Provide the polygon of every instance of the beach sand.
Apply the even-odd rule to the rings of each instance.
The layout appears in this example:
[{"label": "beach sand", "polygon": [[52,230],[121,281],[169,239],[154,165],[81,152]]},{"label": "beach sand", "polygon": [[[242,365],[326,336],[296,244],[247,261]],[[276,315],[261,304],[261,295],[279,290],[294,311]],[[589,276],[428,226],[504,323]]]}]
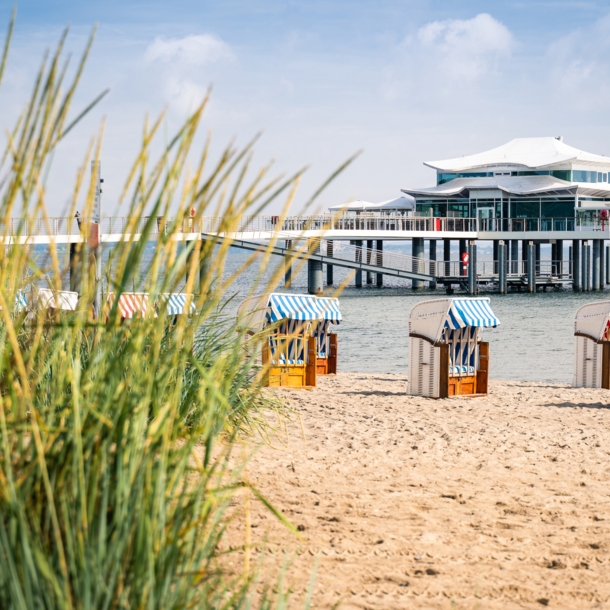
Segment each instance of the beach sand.
[{"label": "beach sand", "polygon": [[[334,377],[319,377],[316,390],[276,390],[301,417],[305,440],[297,417],[290,425],[285,447],[261,447],[248,466],[249,480],[301,530],[299,537],[288,532],[262,505],[252,502],[252,539],[255,545],[266,539],[267,562],[281,562],[277,549],[287,549],[294,559],[286,576],[297,592],[291,606],[298,608],[318,557],[312,608],[329,608],[341,601],[340,608],[607,608],[610,600],[610,391],[582,390],[559,384],[492,381],[488,398],[433,400],[407,396],[405,375],[342,373]],[[228,538],[237,545],[244,543],[242,524],[238,520]]]}]

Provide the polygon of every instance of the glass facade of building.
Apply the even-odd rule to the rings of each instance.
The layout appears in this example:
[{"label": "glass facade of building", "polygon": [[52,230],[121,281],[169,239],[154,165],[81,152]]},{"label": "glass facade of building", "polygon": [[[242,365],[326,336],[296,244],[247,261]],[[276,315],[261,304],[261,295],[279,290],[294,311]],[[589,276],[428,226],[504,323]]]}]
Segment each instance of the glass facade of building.
[{"label": "glass facade of building", "polygon": [[446,183],[456,178],[488,177],[499,176],[552,176],[565,181],[572,182],[608,182],[608,173],[574,170],[526,170],[524,171],[469,172],[453,173],[437,173],[437,185]]}]

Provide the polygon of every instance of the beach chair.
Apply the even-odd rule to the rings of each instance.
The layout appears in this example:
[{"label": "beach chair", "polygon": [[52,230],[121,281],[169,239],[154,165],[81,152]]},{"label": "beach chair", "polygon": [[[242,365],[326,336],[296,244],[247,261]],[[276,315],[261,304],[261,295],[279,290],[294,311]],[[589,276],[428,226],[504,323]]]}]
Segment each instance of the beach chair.
[{"label": "beach chair", "polygon": [[317,297],[312,295],[298,295],[274,293],[248,298],[240,304],[237,315],[241,325],[251,334],[264,330],[269,328],[269,335],[262,348],[262,363],[265,368],[264,385],[286,387],[315,387],[317,374],[334,374],[337,369],[337,352],[338,346],[336,334],[330,332],[330,324],[340,324],[341,318],[338,299]]},{"label": "beach chair", "polygon": [[587,304],[579,308],[576,314],[574,324],[575,349],[573,387],[580,388],[599,388],[610,389],[610,301],[602,301]]},{"label": "beach chair", "polygon": [[77,292],[69,291],[56,291],[49,289],[40,289],[37,291],[36,306],[37,310],[48,310],[52,314],[61,311],[74,311],[77,307],[79,296]]},{"label": "beach chair", "polygon": [[[117,305],[122,322],[129,319],[140,318],[158,318],[157,314],[150,301],[148,293],[122,293],[119,297]],[[106,318],[108,322],[110,311],[116,299],[116,295],[112,292],[108,294],[106,304]]]},{"label": "beach chair", "polygon": [[[15,300],[13,310],[14,313],[20,313],[28,308],[28,304],[25,291],[23,289],[19,289],[15,296]],[[2,310],[2,306],[0,304],[0,311]]]},{"label": "beach chair", "polygon": [[161,315],[174,316],[194,313],[196,309],[194,301],[194,297],[192,294],[174,293],[163,293],[158,296],[155,304],[157,312]]},{"label": "beach chair", "polygon": [[412,395],[439,398],[462,395],[484,395],[488,394],[489,344],[480,340],[479,328],[498,326],[499,322],[492,310],[488,298],[464,298],[460,299],[441,299],[422,302],[413,307],[409,316],[409,376],[408,393]]}]

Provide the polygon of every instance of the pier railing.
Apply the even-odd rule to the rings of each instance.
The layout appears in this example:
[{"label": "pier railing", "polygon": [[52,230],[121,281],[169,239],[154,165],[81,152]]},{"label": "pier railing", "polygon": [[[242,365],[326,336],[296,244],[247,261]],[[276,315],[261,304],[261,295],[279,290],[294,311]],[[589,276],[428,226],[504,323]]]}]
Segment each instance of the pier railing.
[{"label": "pier railing", "polygon": [[[279,233],[283,231],[300,232],[310,231],[385,232],[389,234],[401,232],[439,232],[458,233],[503,232],[602,231],[608,228],[608,223],[597,219],[565,218],[527,218],[505,219],[455,218],[441,218],[410,216],[385,216],[351,215],[337,216],[329,214],[320,215],[280,217],[271,215],[244,216],[231,227],[232,231],[245,233],[268,232]],[[180,233],[216,233],[227,230],[222,217],[180,218],[159,216],[155,217],[142,217],[134,224],[129,217],[103,217],[100,230],[104,234],[140,234],[152,218],[151,234],[159,234],[174,230]],[[0,220],[0,235],[7,232],[9,236],[61,236],[78,235],[80,231],[76,218],[60,217],[49,217],[30,220],[11,219],[8,227],[3,227]]]}]

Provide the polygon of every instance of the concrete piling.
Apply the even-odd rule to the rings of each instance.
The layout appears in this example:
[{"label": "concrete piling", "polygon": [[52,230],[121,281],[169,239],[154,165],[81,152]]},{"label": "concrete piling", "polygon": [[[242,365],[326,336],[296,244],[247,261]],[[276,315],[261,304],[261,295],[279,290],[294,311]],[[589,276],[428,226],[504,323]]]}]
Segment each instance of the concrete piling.
[{"label": "concrete piling", "polygon": [[468,263],[467,269],[468,285],[468,293],[471,295],[475,295],[477,292],[476,269],[476,262],[477,250],[476,243],[474,240],[469,242],[468,253],[469,258]]},{"label": "concrete piling", "polygon": [[[287,289],[291,287],[292,279],[292,259],[289,255],[284,258],[284,285]],[[292,250],[293,248],[292,240],[285,240],[285,246],[286,250]]]},{"label": "concrete piling", "polygon": [[[326,264],[327,278],[327,286],[334,286],[334,268],[332,264]],[[327,240],[327,256],[332,257],[334,252],[334,244],[333,240]]]},{"label": "concrete piling", "polygon": [[[355,240],[354,243],[356,247],[355,258],[356,262],[362,262],[362,240]],[[362,288],[362,269],[357,269],[355,276],[355,288]]]},{"label": "concrete piling", "polygon": [[450,262],[451,258],[451,239],[443,239],[443,259],[445,262],[443,274],[446,276],[451,276],[451,266]]},{"label": "concrete piling", "polygon": [[577,291],[581,290],[582,286],[581,279],[581,258],[580,254],[581,246],[581,240],[573,240],[572,253],[571,259],[572,273],[572,280],[573,290]]},{"label": "concrete piling", "polygon": [[[536,258],[535,245],[533,241],[529,241],[527,244],[527,266],[528,288],[528,293],[536,293],[536,276],[535,272],[536,268]],[[524,240],[524,246],[526,243]]]},{"label": "concrete piling", "polygon": [[498,245],[498,276],[499,290],[500,294],[507,294],[507,254],[508,246],[505,242],[501,240]]},{"label": "concrete piling", "polygon": [[[366,245],[366,259],[367,264],[371,264],[373,260],[373,256],[374,240],[367,240]],[[366,271],[366,285],[373,285],[373,271]]]},{"label": "concrete piling", "polygon": [[[412,238],[412,255],[413,259],[412,266],[412,271],[422,273],[424,270],[424,238]],[[412,290],[419,290],[424,289],[426,283],[422,280],[412,280]]]},{"label": "concrete piling", "polygon": [[[381,267],[383,264],[383,240],[376,240],[376,265]],[[376,284],[378,288],[383,287],[383,273],[376,273]]]},{"label": "concrete piling", "polygon": [[592,282],[591,289],[594,291],[599,291],[601,288],[601,240],[595,239],[592,244]]},{"label": "concrete piling", "polygon": [[437,287],[437,279],[436,281],[437,271],[437,263],[436,265],[437,257],[437,244],[436,240],[429,240],[429,251],[430,269],[430,273],[435,276],[435,279],[429,282],[429,288],[434,291]]},{"label": "concrete piling", "polygon": [[[308,294],[321,294],[323,291],[323,266],[321,261],[309,259],[308,262]],[[309,240],[308,247],[309,252],[313,254],[320,254],[320,239],[312,239],[314,240]]]}]

